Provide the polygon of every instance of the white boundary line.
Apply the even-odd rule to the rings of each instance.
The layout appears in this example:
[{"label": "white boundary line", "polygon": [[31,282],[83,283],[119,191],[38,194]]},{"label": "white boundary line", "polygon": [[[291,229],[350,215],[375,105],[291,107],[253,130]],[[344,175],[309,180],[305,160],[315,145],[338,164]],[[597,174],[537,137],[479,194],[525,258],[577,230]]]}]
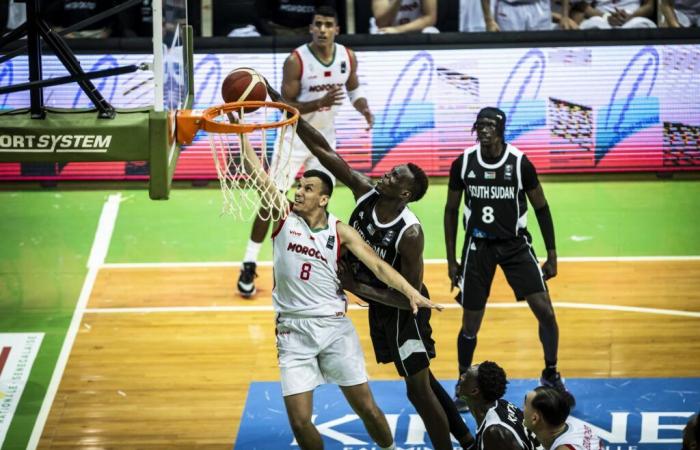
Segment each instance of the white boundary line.
[{"label": "white boundary line", "polygon": [[[259,305],[255,306],[203,306],[156,307],[97,308],[90,308],[85,310],[86,313],[107,314],[134,313],[138,314],[161,313],[206,312],[273,312],[273,305]],[[553,306],[558,309],[582,309],[640,313],[700,318],[700,312],[640,307],[600,304],[579,303],[571,302],[553,302]],[[500,309],[528,308],[527,303],[521,301],[517,303],[495,303],[487,304],[487,308]],[[454,303],[443,305],[445,309],[462,309],[461,305]],[[352,310],[361,310],[366,308],[353,304],[348,307]]]},{"label": "white boundary line", "polygon": [[[223,261],[219,262],[167,262],[133,263],[104,263],[101,268],[112,269],[151,268],[180,268],[233,267],[240,267],[241,262],[237,261]],[[686,256],[664,256],[610,257],[559,257],[557,262],[651,262],[674,261],[700,261],[700,256],[692,255]],[[446,259],[425,259],[424,263],[429,265],[436,264],[446,264]],[[272,261],[261,261],[256,264],[262,267],[272,266]]]},{"label": "white boundary line", "polygon": [[98,224],[87,265],[88,270],[70,325],[68,329],[46,393],[35,423],[27,448],[33,450],[37,447],[63,375],[65,368],[79,329],[97,274],[103,263],[107,253],[118,212],[121,199],[121,193],[109,196],[103,207]]}]

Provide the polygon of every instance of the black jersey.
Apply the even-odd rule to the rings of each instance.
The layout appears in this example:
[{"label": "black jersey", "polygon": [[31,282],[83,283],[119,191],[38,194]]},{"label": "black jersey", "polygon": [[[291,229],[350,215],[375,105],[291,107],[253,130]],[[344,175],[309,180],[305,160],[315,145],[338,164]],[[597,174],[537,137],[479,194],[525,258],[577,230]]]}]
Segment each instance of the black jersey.
[{"label": "black jersey", "polygon": [[519,232],[526,229],[527,221],[527,201],[525,192],[536,187],[538,183],[536,172],[533,166],[522,152],[508,143],[502,156],[497,161],[485,161],[482,157],[479,144],[465,150],[464,154],[454,161],[451,168],[449,186],[451,190],[463,189],[465,194],[464,201],[465,227],[468,235],[479,238],[506,239],[518,236]]},{"label": "black jersey", "polygon": [[518,407],[504,399],[499,399],[494,406],[489,409],[486,414],[483,421],[479,426],[476,433],[477,450],[484,450],[483,434],[488,427],[498,425],[510,431],[523,450],[534,450],[542,447],[532,434],[527,431],[523,423],[524,414]]},{"label": "black jersey", "polygon": [[[380,194],[374,189],[359,198],[350,218],[349,223],[373,249],[378,256],[398,271],[401,272],[401,260],[398,249],[399,243],[405,231],[411,226],[420,222],[408,207],[404,208],[400,215],[390,222],[384,224],[379,222],[376,216],[375,207]],[[363,264],[354,256],[354,255],[349,254],[348,259],[351,263],[353,272],[356,280],[377,288],[387,288],[386,284],[382,282]]]}]

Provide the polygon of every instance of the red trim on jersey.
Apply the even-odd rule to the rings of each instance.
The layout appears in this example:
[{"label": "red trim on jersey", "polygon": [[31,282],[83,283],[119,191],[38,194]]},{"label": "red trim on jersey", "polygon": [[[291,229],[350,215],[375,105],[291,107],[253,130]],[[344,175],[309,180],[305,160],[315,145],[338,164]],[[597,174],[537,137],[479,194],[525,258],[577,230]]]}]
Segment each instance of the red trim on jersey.
[{"label": "red trim on jersey", "polygon": [[346,52],[348,56],[351,70],[350,73],[355,69],[353,63],[353,59],[348,48],[349,47],[345,47]]},{"label": "red trim on jersey", "polygon": [[296,55],[301,67],[300,80],[303,75],[303,60],[301,57],[301,56],[297,50],[296,49],[291,53],[296,54]]},{"label": "red trim on jersey", "polygon": [[0,374],[1,374],[8,358],[11,350],[11,347],[3,347],[1,351],[0,352]]},{"label": "red trim on jersey", "polygon": [[284,225],[285,222],[288,216],[285,216],[278,224],[277,228],[274,230],[271,236],[271,239],[274,239],[279,233]]},{"label": "red trim on jersey", "polygon": [[336,220],[336,243],[337,247],[336,252],[337,252],[336,259],[336,269],[338,265],[338,263],[340,260],[340,255],[341,243],[339,234],[338,229],[338,223],[340,223],[340,220]]}]

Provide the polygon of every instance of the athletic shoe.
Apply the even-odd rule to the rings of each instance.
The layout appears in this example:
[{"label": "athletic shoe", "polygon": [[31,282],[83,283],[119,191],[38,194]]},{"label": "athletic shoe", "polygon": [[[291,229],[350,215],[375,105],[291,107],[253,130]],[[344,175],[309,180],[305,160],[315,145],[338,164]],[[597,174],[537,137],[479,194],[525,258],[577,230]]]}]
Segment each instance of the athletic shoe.
[{"label": "athletic shoe", "polygon": [[562,393],[565,397],[571,409],[575,407],[576,403],[575,398],[566,388],[564,382],[565,381],[561,376],[559,372],[546,369],[542,371],[542,375],[540,379],[540,383],[542,386],[551,387],[557,390]]},{"label": "athletic shoe", "polygon": [[255,285],[254,280],[257,276],[256,269],[256,262],[244,262],[242,265],[240,275],[238,279],[237,286],[239,292],[242,297],[247,298],[252,296],[256,293],[256,289]]}]

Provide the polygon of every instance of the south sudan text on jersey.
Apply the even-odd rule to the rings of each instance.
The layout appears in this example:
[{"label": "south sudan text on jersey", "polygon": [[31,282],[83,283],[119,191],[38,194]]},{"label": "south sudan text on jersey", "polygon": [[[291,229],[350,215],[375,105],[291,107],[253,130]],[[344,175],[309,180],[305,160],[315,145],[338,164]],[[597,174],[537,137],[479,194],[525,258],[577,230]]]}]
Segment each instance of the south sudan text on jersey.
[{"label": "south sudan text on jersey", "polygon": [[482,186],[468,185],[469,193],[472,197],[483,199],[512,199],[516,198],[515,186]]}]

